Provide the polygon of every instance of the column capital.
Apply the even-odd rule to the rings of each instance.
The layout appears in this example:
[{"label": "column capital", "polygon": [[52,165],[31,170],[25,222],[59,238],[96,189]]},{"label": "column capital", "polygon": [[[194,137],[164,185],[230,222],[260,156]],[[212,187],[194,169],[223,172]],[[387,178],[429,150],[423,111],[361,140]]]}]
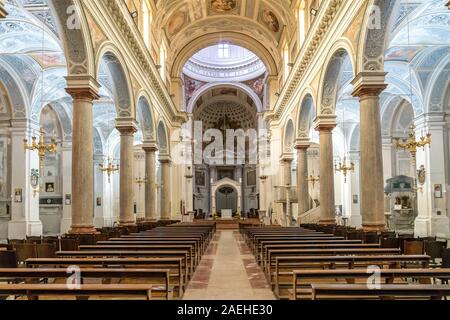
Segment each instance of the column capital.
[{"label": "column capital", "polygon": [[158,159],[160,163],[168,163],[170,164],[172,160],[170,156],[171,155],[165,154],[161,154],[160,156],[159,154],[159,159]]},{"label": "column capital", "polygon": [[293,147],[297,150],[307,150],[310,146],[310,140],[308,139],[300,138],[295,141],[295,146]]},{"label": "column capital", "polygon": [[283,162],[293,162],[294,158],[294,155],[291,153],[283,153],[280,159]]},{"label": "column capital", "polygon": [[321,115],[317,116],[314,122],[315,122],[315,130],[318,131],[327,131],[331,132],[336,126],[336,122],[337,116],[335,115]]},{"label": "column capital", "polygon": [[142,147],[142,149],[146,152],[154,152],[158,151],[158,146],[156,142],[157,141],[144,141]]},{"label": "column capital", "polygon": [[75,99],[83,99],[96,100],[100,98],[99,94],[99,90],[101,86],[92,76],[88,75],[74,75],[72,76],[65,77],[67,84],[66,90],[68,94],[69,94]]},{"label": "column capital", "polygon": [[137,132],[138,131],[138,127],[136,122],[135,119],[131,118],[118,118],[120,119],[116,119],[116,129],[122,134],[133,134]]},{"label": "column capital", "polygon": [[378,72],[362,72],[358,74],[352,82],[353,86],[354,86],[354,90],[352,94],[354,97],[373,96],[377,96],[383,91],[387,88],[387,84],[385,82],[385,78],[387,74],[386,72]]}]

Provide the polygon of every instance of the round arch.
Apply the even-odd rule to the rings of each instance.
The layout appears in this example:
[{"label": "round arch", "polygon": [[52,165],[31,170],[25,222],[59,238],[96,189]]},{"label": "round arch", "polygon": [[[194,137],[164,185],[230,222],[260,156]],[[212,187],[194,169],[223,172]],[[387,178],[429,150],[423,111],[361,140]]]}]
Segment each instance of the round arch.
[{"label": "round arch", "polygon": [[[80,0],[53,0],[47,2],[55,14],[59,31],[60,31],[63,41],[69,76],[84,74],[95,76],[95,58],[91,38],[89,25]],[[72,28],[69,24],[73,24]]]},{"label": "round arch", "polygon": [[210,90],[218,87],[229,88],[235,88],[243,90],[247,94],[251,97],[257,108],[257,112],[263,112],[263,106],[261,100],[253,90],[244,84],[240,83],[216,82],[212,83],[202,86],[198,91],[196,91],[190,100],[186,110],[187,113],[193,113],[194,107],[198,100],[202,95]]},{"label": "round arch", "polygon": [[166,155],[170,153],[170,148],[169,144],[168,137],[167,127],[163,121],[161,120],[158,125],[157,132],[157,141],[160,153],[161,154]]},{"label": "round arch", "polygon": [[284,129],[283,140],[283,152],[286,153],[292,153],[294,149],[296,135],[295,134],[295,128],[293,120],[289,118]]},{"label": "round arch", "polygon": [[207,47],[218,44],[219,41],[226,40],[234,44],[245,48],[257,55],[264,63],[270,76],[274,76],[278,74],[278,67],[271,53],[257,40],[247,35],[235,32],[217,32],[204,35],[193,40],[180,50],[176,56],[172,65],[171,72],[171,78],[178,78],[181,76],[183,68],[187,61],[197,52]]},{"label": "round arch", "polygon": [[133,91],[130,76],[124,60],[119,50],[114,45],[109,42],[105,42],[99,49],[96,59],[96,79],[99,80],[100,70],[102,63],[106,63],[106,67],[111,77],[115,104],[116,104],[117,113],[119,118],[136,118],[136,111],[134,105]]},{"label": "round arch", "polygon": [[315,116],[316,112],[316,106],[312,94],[308,92],[302,98],[298,114],[297,121],[297,137],[300,138],[305,139],[309,138],[313,120]]},{"label": "round arch", "polygon": [[[386,47],[388,27],[395,10],[394,6],[400,6],[400,2],[393,0],[369,0],[367,6],[366,13],[361,28],[362,32],[360,38],[357,57],[356,74],[365,71],[384,71],[384,55]],[[375,22],[376,26],[373,25]]]},{"label": "round arch", "polygon": [[322,70],[321,76],[318,101],[321,105],[317,107],[317,115],[328,115],[335,114],[335,109],[337,101],[338,90],[341,83],[341,77],[343,73],[346,59],[349,59],[351,66],[353,79],[355,76],[355,70],[354,55],[351,47],[347,46],[347,41],[341,39],[331,48],[330,53],[326,60],[327,62]]},{"label": "round arch", "polygon": [[138,95],[136,116],[139,123],[144,136],[144,140],[155,140],[155,129],[153,113],[151,107],[150,101],[145,91],[141,91]]}]

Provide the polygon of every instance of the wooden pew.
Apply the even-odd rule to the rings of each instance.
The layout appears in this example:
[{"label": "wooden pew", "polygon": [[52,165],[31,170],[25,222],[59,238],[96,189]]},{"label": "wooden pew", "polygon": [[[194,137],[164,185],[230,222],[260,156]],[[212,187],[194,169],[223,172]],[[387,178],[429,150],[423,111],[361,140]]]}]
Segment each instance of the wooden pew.
[{"label": "wooden pew", "polygon": [[450,285],[382,285],[378,288],[370,288],[366,285],[331,284],[312,284],[312,300],[331,299],[378,299],[382,298],[393,299],[424,298],[424,297],[435,300],[441,300],[443,297],[450,296]]},{"label": "wooden pew", "polygon": [[204,248],[199,238],[189,237],[182,237],[178,238],[133,238],[135,239],[129,238],[111,238],[106,241],[100,241],[96,244],[163,244],[169,242],[175,244],[184,244],[188,243],[189,244],[193,243],[196,251],[199,251],[202,256],[207,248]]},{"label": "wooden pew", "polygon": [[64,284],[0,284],[0,296],[26,296],[31,300],[38,300],[38,297],[43,296],[59,297],[63,296],[68,297],[86,297],[88,298],[93,296],[108,297],[142,297],[148,300],[152,299],[152,285],[126,284],[116,284],[112,285],[98,284],[90,284],[82,285],[78,288],[68,288],[68,286]]},{"label": "wooden pew", "polygon": [[[311,285],[320,282],[320,284],[329,283],[334,283],[340,280],[346,281],[350,284],[354,284],[358,281],[362,281],[362,284],[367,283],[367,280],[374,275],[366,269],[339,269],[335,270],[297,270],[293,271],[293,278],[292,299],[297,300],[300,296],[311,295]],[[450,269],[381,269],[379,272],[380,280],[385,282],[385,284],[393,284],[397,282],[402,281],[401,278],[412,278],[422,280],[420,281],[426,280],[421,284],[432,284],[432,280],[439,278],[443,278],[447,279],[450,278]]]},{"label": "wooden pew", "polygon": [[182,244],[182,245],[166,243],[167,244],[153,245],[105,245],[80,245],[79,248],[80,251],[150,251],[154,250],[175,251],[185,251],[188,253],[188,257],[192,262],[194,269],[198,264],[200,259],[199,252],[195,252],[193,244]]},{"label": "wooden pew", "polygon": [[305,244],[292,244],[269,244],[263,247],[262,253],[259,261],[265,261],[266,257],[268,257],[269,252],[279,252],[282,250],[289,250],[302,249],[371,249],[380,248],[380,244],[364,244],[358,243],[360,244],[346,243],[327,243]]},{"label": "wooden pew", "polygon": [[170,284],[177,284],[178,289],[177,292],[178,297],[182,297],[182,296],[187,284],[187,278],[186,274],[187,270],[182,258],[38,258],[36,259],[27,259],[26,264],[27,268],[46,268],[50,267],[55,268],[66,268],[70,266],[77,266],[81,268],[91,268],[95,267],[104,268],[135,268],[144,269],[148,268],[153,269],[157,269],[161,268],[170,270]]},{"label": "wooden pew", "polygon": [[366,268],[371,265],[376,265],[383,268],[387,267],[392,268],[398,268],[401,263],[414,263],[423,268],[428,269],[430,258],[428,255],[353,255],[340,255],[338,256],[287,256],[277,257],[275,265],[267,275],[270,284],[273,286],[275,294],[280,297],[286,297],[289,296],[280,290],[286,287],[291,288],[292,284],[293,271],[300,269],[331,269],[342,268],[347,269],[362,268]]},{"label": "wooden pew", "polygon": [[163,250],[143,251],[131,251],[126,250],[122,251],[117,251],[113,250],[111,251],[60,251],[56,253],[57,257],[63,257],[67,258],[72,257],[78,258],[83,257],[99,257],[110,258],[114,257],[121,258],[128,258],[132,257],[139,258],[174,258],[178,257],[183,259],[183,263],[186,267],[186,283],[191,276],[193,272],[193,267],[192,260],[188,259],[188,251],[167,251]]},{"label": "wooden pew", "polygon": [[[165,299],[170,299],[170,284],[169,277],[170,270],[146,269],[124,269],[84,268],[80,270],[80,284],[84,284],[85,279],[108,279],[117,278],[121,279],[125,278],[144,279],[153,282],[152,285],[164,285],[164,289],[163,291]],[[31,280],[50,279],[66,279],[72,275],[67,269],[43,268],[35,269],[37,268],[0,268],[0,279],[4,280],[7,279],[25,279],[27,282]],[[152,291],[160,292],[160,289],[155,290],[152,287]]]},{"label": "wooden pew", "polygon": [[316,240],[293,239],[295,240],[289,239],[285,240],[279,239],[275,239],[277,240],[263,240],[259,242],[255,256],[260,256],[266,245],[292,244],[362,244],[362,240],[328,240],[324,239]]},{"label": "wooden pew", "polygon": [[315,236],[297,235],[287,235],[283,236],[275,235],[257,235],[259,236],[255,236],[254,240],[250,241],[249,246],[252,250],[254,254],[258,251],[257,249],[262,241],[285,240],[302,240],[307,241],[307,240],[311,241],[330,240],[344,240],[344,238],[342,237],[328,236],[322,236],[318,237],[314,235]]},{"label": "wooden pew", "polygon": [[401,253],[400,249],[384,248],[335,248],[333,249],[280,249],[268,250],[267,254],[267,258],[263,264],[263,269],[267,271],[269,275],[271,268],[275,263],[277,257],[300,256],[304,255],[307,256],[343,255],[397,255]]}]

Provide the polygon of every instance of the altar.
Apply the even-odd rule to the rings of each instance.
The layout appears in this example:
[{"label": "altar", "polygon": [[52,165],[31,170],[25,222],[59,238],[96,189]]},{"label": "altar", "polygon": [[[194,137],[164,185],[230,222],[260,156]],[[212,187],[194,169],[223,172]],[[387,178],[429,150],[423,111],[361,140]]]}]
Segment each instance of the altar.
[{"label": "altar", "polygon": [[224,219],[232,219],[233,217],[233,213],[232,209],[222,209],[221,212],[221,218]]}]

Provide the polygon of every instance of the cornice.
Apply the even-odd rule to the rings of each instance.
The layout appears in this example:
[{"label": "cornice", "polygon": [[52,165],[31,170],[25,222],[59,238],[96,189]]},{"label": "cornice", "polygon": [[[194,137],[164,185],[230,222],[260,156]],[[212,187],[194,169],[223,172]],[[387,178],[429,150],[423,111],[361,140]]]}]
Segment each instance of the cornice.
[{"label": "cornice", "polygon": [[309,67],[313,59],[329,30],[338,12],[346,1],[340,0],[330,0],[327,8],[319,11],[321,14],[317,19],[313,26],[313,30],[309,34],[303,47],[299,54],[287,83],[284,87],[274,109],[268,117],[272,120],[279,120],[296,91],[301,81]]},{"label": "cornice", "polygon": [[115,35],[122,38],[126,45],[126,49],[133,54],[137,64],[140,68],[145,77],[150,84],[150,88],[153,92],[163,108],[162,112],[166,112],[169,122],[182,122],[186,121],[186,115],[182,112],[178,111],[172,100],[166,87],[163,82],[155,65],[136,26],[129,13],[125,3],[121,0],[100,0],[95,1],[101,10],[100,15],[106,20],[111,21],[108,24],[109,27],[115,27]]}]

